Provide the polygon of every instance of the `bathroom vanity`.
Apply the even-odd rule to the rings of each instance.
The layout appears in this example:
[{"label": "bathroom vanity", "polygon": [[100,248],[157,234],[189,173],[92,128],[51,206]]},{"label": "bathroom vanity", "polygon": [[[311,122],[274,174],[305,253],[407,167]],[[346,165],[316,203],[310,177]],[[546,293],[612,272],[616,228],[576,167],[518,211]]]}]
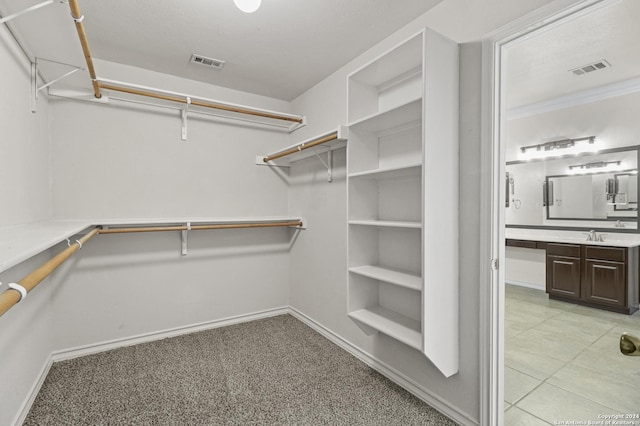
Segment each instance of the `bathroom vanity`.
[{"label": "bathroom vanity", "polygon": [[508,230],[505,246],[545,250],[546,290],[550,298],[631,315],[638,310],[640,294],[640,238],[632,237],[618,240],[588,241],[575,235],[564,235],[560,233],[536,233],[508,232],[513,230]]}]

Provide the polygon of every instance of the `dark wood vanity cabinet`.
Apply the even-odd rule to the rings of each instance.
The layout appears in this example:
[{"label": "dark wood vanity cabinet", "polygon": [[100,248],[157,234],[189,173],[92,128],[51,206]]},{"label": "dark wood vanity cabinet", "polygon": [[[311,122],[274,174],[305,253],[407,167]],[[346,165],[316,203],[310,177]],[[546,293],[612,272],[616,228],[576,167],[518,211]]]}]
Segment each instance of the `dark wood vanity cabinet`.
[{"label": "dark wood vanity cabinet", "polygon": [[581,297],[581,262],[581,245],[559,244],[549,243],[547,247],[546,286],[547,293],[567,298],[578,299]]},{"label": "dark wood vanity cabinet", "polygon": [[590,246],[585,246],[584,277],[582,288],[584,300],[592,302],[605,304],[624,308],[627,303],[626,297],[627,281],[627,249],[621,248]]},{"label": "dark wood vanity cabinet", "polygon": [[635,312],[638,308],[639,279],[638,274],[638,251],[637,247],[628,248],[570,244],[548,243],[546,249],[546,290],[550,298],[568,301],[628,314]]}]

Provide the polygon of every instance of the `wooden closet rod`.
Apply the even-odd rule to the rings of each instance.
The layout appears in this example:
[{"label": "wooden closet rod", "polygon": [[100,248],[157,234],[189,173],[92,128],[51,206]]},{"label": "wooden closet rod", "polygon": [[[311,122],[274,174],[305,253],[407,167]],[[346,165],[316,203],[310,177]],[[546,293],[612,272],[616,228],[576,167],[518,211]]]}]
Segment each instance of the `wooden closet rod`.
[{"label": "wooden closet rod", "polygon": [[[302,123],[303,119],[299,117],[294,117],[250,109],[204,101],[196,99],[190,99],[191,105],[208,108],[221,110],[266,118],[288,121],[298,123]],[[186,104],[188,98],[174,95],[156,93],[139,89],[120,86],[108,83],[99,82],[99,87],[105,90],[111,90],[168,101]]]},{"label": "wooden closet rod", "polygon": [[83,23],[84,17],[81,13],[77,0],[69,0],[69,5],[71,10],[71,14],[74,21],[86,62],[92,83],[95,97],[100,98],[102,97],[91,55]]},{"label": "wooden closet rod", "polygon": [[331,134],[311,142],[305,143],[271,155],[263,158],[264,163],[304,150],[305,150],[324,143],[334,140],[338,138],[338,131]]},{"label": "wooden closet rod", "polygon": [[165,226],[145,227],[115,228],[99,229],[99,234],[137,233],[142,232],[180,231],[193,230],[229,229],[248,228],[279,227],[300,227],[303,225],[302,221],[290,221],[286,222],[258,223],[217,224],[203,225],[191,225],[190,228],[186,225]]},{"label": "wooden closet rod", "polygon": [[[63,251],[33,271],[17,283],[20,286],[28,293],[84,245],[89,239],[98,234],[99,230],[96,228],[78,240]],[[0,294],[0,317],[9,310],[9,309],[22,300],[23,296],[19,290],[11,288]]]},{"label": "wooden closet rod", "polygon": [[161,94],[149,91],[117,85],[110,83],[100,82],[96,74],[87,39],[83,23],[84,17],[81,13],[77,0],[69,0],[69,4],[86,62],[92,83],[95,97],[102,98],[101,89],[117,91],[127,93],[186,104],[189,102],[196,106],[221,110],[255,116],[272,119],[281,120],[302,124],[303,118],[244,108],[236,106],[194,99],[167,94]]}]

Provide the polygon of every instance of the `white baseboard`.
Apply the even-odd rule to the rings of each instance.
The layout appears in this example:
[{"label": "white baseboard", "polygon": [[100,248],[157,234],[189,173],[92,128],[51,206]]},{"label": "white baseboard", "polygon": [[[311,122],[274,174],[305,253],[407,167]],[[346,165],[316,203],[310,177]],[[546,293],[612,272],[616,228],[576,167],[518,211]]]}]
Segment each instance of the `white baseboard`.
[{"label": "white baseboard", "polygon": [[14,425],[22,425],[26,418],[32,405],[36,398],[46,378],[53,363],[51,356],[49,356],[31,388],[26,399],[25,399],[12,423]]},{"label": "white baseboard", "polygon": [[246,314],[184,326],[134,336],[67,349],[56,351],[51,354],[51,358],[53,362],[71,359],[92,354],[106,351],[122,347],[131,346],[186,334],[257,320],[289,313],[289,307],[282,307]]},{"label": "white baseboard", "polygon": [[544,291],[546,290],[544,286],[542,285],[523,282],[511,280],[507,280],[509,281],[505,281],[505,284],[511,285],[528,288]]},{"label": "white baseboard", "polygon": [[359,348],[306,315],[294,308],[290,307],[289,310],[292,315],[341,348],[354,356],[378,372],[408,391],[415,396],[460,424],[464,426],[476,426],[479,424],[477,420],[463,411],[451,405],[438,396],[434,394],[403,374],[399,372],[392,367],[376,359],[375,357]]}]

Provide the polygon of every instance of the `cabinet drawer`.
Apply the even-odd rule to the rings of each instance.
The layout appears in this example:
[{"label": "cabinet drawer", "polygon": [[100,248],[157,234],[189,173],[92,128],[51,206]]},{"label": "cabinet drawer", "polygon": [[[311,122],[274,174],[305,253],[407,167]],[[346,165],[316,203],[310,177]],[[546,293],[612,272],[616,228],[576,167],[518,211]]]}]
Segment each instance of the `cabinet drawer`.
[{"label": "cabinet drawer", "polygon": [[614,247],[590,246],[586,246],[586,250],[585,257],[588,259],[609,260],[612,261],[624,262],[626,259],[626,248]]},{"label": "cabinet drawer", "polygon": [[548,256],[549,255],[566,256],[570,257],[574,257],[581,258],[581,246],[579,245],[570,244],[548,243],[546,248]]},{"label": "cabinet drawer", "polygon": [[537,242],[535,241],[525,240],[507,239],[506,242],[506,246],[517,247],[530,248],[534,249],[538,248],[537,246]]}]

